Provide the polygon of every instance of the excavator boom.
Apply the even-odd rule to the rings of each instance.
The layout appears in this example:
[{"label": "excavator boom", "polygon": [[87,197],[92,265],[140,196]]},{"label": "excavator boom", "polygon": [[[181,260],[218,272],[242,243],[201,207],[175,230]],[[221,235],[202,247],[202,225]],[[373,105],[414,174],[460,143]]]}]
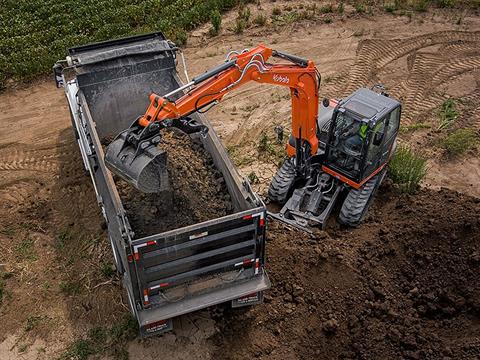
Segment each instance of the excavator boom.
[{"label": "excavator boom", "polygon": [[[150,94],[150,104],[145,114],[137,119],[130,128],[121,133],[107,149],[106,160],[107,166],[142,191],[147,192],[157,192],[165,189],[167,185],[166,164],[166,154],[158,150],[157,146],[161,138],[158,130],[168,127],[176,127],[187,133],[202,132],[209,131],[205,127],[191,119],[189,115],[220,102],[226,94],[251,81],[289,87],[291,95],[292,120],[292,134],[296,142],[296,147],[288,146],[288,156],[296,156],[299,172],[308,156],[317,152],[318,144],[316,122],[318,111],[319,74],[312,61],[274,50],[263,45],[259,45],[254,49],[241,52],[231,52],[224,63],[196,77],[189,83],[163,96]],[[266,61],[272,57],[277,57],[289,61],[289,64],[270,64]],[[179,93],[184,93],[178,100],[171,99]]]}]

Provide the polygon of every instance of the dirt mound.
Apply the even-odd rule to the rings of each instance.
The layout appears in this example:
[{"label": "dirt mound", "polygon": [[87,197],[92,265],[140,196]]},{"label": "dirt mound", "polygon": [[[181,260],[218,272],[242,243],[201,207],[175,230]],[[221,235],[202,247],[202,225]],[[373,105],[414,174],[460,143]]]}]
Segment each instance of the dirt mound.
[{"label": "dirt mound", "polygon": [[439,192],[424,191],[416,196],[402,195],[391,189],[383,188],[364,226],[357,230],[336,229],[307,236],[275,222],[269,224],[268,270],[273,283],[272,290],[266,294],[266,305],[253,308],[245,313],[227,311],[219,321],[221,329],[214,340],[221,350],[216,356],[225,359],[240,359],[258,357],[275,359],[298,358],[357,358],[368,359],[403,358],[473,358],[480,355],[480,329],[478,325],[480,310],[480,235],[477,231],[480,226],[480,200],[444,190]]},{"label": "dirt mound", "polygon": [[221,172],[216,169],[210,155],[203,147],[200,142],[195,142],[187,135],[179,131],[163,131],[162,141],[159,146],[168,153],[167,163],[170,185],[171,189],[161,194],[148,194],[138,191],[132,186],[119,178],[114,179],[127,212],[128,218],[137,237],[147,236],[224,216],[230,214],[233,209],[232,203]]}]

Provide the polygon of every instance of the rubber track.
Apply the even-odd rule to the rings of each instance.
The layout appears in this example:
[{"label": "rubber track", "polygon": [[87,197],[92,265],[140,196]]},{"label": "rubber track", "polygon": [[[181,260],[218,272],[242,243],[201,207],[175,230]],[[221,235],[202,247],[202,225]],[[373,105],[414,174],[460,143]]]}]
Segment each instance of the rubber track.
[{"label": "rubber track", "polygon": [[351,189],[345,199],[339,214],[339,222],[345,225],[356,227],[360,225],[367,211],[376,190],[380,174],[371,179],[363,186],[359,189]]},{"label": "rubber track", "polygon": [[277,172],[273,178],[271,183],[269,187],[268,194],[269,199],[283,205],[287,201],[287,197],[290,189],[295,179],[295,168],[293,163],[293,159],[287,159],[283,164]]}]

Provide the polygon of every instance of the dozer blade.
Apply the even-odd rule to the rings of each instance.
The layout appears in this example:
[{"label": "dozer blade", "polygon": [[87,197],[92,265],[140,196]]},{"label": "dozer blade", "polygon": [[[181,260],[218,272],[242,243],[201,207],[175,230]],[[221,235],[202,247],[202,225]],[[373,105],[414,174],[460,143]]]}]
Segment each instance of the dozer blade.
[{"label": "dozer blade", "polygon": [[142,192],[147,193],[154,193],[163,191],[168,189],[169,185],[167,167],[167,153],[163,150],[159,149],[157,145],[160,139],[160,135],[153,141],[144,141],[134,145],[128,139],[131,130],[126,130],[119,135],[107,148],[105,159],[105,163],[110,170],[121,177]]}]

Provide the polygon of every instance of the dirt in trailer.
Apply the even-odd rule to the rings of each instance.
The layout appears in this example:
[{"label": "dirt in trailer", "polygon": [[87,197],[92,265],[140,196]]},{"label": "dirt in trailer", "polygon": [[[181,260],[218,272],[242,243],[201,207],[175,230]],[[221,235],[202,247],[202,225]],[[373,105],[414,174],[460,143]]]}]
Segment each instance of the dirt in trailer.
[{"label": "dirt in trailer", "polygon": [[122,179],[115,177],[116,185],[125,208],[136,238],[147,236],[217,218],[230,214],[234,209],[222,174],[215,166],[211,156],[204,148],[199,140],[193,140],[187,135],[179,131],[171,130],[163,130],[160,147],[167,152],[167,164],[170,186],[170,190],[157,194],[147,194],[139,191]]}]

